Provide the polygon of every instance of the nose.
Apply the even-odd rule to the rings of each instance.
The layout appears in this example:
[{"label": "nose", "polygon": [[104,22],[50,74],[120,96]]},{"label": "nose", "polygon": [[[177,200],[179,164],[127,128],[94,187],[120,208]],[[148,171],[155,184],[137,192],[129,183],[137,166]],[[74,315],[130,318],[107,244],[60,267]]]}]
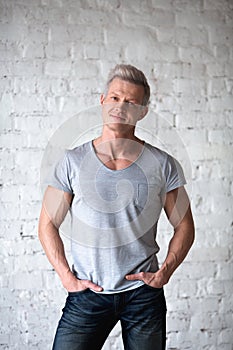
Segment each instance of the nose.
[{"label": "nose", "polygon": [[114,107],[114,109],[118,112],[124,112],[127,110],[126,106],[127,108],[126,104],[127,105],[124,101],[118,101]]}]

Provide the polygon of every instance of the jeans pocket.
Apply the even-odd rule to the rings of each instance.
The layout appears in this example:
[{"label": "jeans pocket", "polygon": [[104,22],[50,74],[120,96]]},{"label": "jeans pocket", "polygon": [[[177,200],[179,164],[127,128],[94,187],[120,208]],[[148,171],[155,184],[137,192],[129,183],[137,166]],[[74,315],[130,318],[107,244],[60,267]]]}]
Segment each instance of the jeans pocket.
[{"label": "jeans pocket", "polygon": [[70,292],[68,292],[68,296],[76,296],[84,293],[88,291],[89,290],[87,287],[86,289],[78,291]]},{"label": "jeans pocket", "polygon": [[163,290],[162,286],[161,288],[157,288],[149,285],[145,283],[144,286],[145,287],[146,287],[151,290],[158,291],[156,292]]}]

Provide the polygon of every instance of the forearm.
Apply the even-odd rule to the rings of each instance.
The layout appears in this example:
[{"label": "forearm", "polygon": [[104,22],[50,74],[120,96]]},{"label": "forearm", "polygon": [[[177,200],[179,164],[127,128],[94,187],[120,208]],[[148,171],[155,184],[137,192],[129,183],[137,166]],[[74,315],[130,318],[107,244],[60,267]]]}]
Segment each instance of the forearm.
[{"label": "forearm", "polygon": [[57,228],[51,223],[43,227],[39,227],[39,238],[48,259],[55,270],[59,276],[64,287],[68,282],[69,279],[74,277],[71,271],[67,260],[65,255],[64,246],[62,240],[60,236]]},{"label": "forearm", "polygon": [[161,271],[162,272],[166,274],[169,280],[170,277],[177,268],[180,265],[187,255],[193,243],[194,239],[194,227],[192,223],[184,228],[183,227],[179,227],[174,231],[174,235],[171,240],[169,244],[167,255],[165,260],[160,269]]}]

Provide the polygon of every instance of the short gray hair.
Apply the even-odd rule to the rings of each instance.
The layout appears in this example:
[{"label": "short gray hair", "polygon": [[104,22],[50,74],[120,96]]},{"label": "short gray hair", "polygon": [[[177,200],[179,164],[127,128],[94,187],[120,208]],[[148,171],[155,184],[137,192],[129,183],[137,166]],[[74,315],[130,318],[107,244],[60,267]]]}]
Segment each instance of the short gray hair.
[{"label": "short gray hair", "polygon": [[118,78],[122,80],[127,81],[134,84],[139,85],[144,87],[144,95],[142,104],[145,106],[148,105],[150,96],[150,87],[144,74],[144,73],[135,67],[131,65],[122,64],[118,64],[111,70],[108,76],[107,84],[107,88],[108,90],[110,83],[114,80],[112,79]]}]

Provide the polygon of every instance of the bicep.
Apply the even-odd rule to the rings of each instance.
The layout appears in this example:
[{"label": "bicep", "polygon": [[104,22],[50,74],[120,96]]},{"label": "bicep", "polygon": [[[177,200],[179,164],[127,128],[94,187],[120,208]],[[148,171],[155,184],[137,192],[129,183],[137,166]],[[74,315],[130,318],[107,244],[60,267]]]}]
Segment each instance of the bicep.
[{"label": "bicep", "polygon": [[45,226],[51,223],[54,227],[59,228],[65,217],[71,205],[73,197],[74,196],[70,193],[62,191],[50,186],[49,185],[45,192],[43,200],[41,212],[40,217],[40,224],[41,226]]},{"label": "bicep", "polygon": [[193,222],[189,199],[184,187],[182,186],[167,193],[166,196],[165,202],[164,209],[169,220],[173,227],[176,228],[180,225],[184,224],[193,226]]}]

